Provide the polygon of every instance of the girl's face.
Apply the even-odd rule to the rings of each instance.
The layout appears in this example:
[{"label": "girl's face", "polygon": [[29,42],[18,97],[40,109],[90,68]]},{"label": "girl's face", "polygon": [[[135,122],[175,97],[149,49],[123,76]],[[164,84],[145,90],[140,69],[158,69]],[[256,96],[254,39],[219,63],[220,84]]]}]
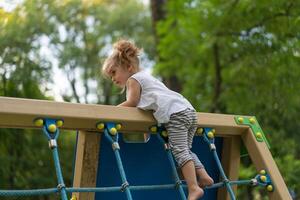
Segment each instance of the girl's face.
[{"label": "girl's face", "polygon": [[114,84],[118,86],[119,87],[124,88],[129,77],[133,74],[130,69],[132,67],[130,67],[126,69],[124,67],[112,66],[108,73],[110,77]]}]

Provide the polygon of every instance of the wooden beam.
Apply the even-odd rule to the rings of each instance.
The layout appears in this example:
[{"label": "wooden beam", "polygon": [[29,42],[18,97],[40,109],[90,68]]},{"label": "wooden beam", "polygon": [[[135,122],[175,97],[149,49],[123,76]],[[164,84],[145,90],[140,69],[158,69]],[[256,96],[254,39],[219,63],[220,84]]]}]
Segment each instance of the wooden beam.
[{"label": "wooden beam", "polygon": [[269,199],[274,200],[292,200],[287,187],[271,154],[265,142],[258,142],[255,138],[254,134],[253,134],[251,129],[249,129],[244,133],[246,134],[242,134],[242,139],[247,149],[251,159],[255,166],[257,171],[264,169],[268,172],[270,176],[275,189],[273,192],[269,192]]},{"label": "wooden beam", "polygon": [[[77,142],[76,158],[75,165],[74,174],[73,187],[92,187],[92,188],[96,187],[98,165],[101,134],[96,134],[88,132],[80,131],[78,135]],[[81,200],[94,199],[95,193],[87,193],[83,192],[81,193],[73,193],[72,195],[77,197],[77,200]]]},{"label": "wooden beam", "polygon": [[[63,129],[81,130],[88,131],[96,131],[96,123],[102,121],[121,122],[123,127],[121,132],[139,132],[141,133],[148,132],[150,126],[157,124],[153,117],[151,112],[147,111],[143,111],[139,109],[130,107],[121,107],[105,105],[79,104],[74,103],[58,102],[41,100],[25,99],[5,97],[0,97],[0,127],[15,128],[35,128],[33,121],[39,117],[64,119],[64,124]],[[207,113],[198,113],[198,126],[215,128],[217,133],[223,136],[239,135],[249,127],[242,125],[236,125],[234,119],[234,115],[215,114]]]},{"label": "wooden beam", "polygon": [[[232,181],[233,180],[238,180],[239,176],[240,156],[240,148],[241,140],[240,136],[235,136],[233,137],[229,137],[223,138],[222,160],[222,165],[225,173],[228,179]],[[231,200],[230,196],[227,191],[226,188],[221,188],[218,190],[218,194],[217,199],[220,200]],[[233,190],[236,195],[237,186],[233,186]]]}]

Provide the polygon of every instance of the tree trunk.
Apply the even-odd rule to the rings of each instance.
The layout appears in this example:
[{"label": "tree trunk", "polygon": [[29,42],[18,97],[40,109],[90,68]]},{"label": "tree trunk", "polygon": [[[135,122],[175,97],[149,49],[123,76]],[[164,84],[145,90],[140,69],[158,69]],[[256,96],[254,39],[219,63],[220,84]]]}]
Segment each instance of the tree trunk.
[{"label": "tree trunk", "polygon": [[[9,145],[8,150],[9,157],[11,158],[9,164],[9,178],[8,176],[9,184],[9,188],[13,188],[15,187],[15,183],[14,179],[15,175],[15,163],[16,165],[14,158],[15,158],[14,151],[14,147],[13,145]],[[15,137],[11,137],[13,141],[15,138]]]},{"label": "tree trunk", "polygon": [[159,38],[157,34],[157,31],[156,26],[158,21],[163,20],[165,18],[166,12],[164,8],[165,5],[167,0],[151,0],[150,3],[151,7],[152,19],[152,25],[155,38],[156,46],[157,46],[159,42]]},{"label": "tree trunk", "polygon": [[253,191],[253,187],[249,186],[247,188],[247,194],[248,200],[253,200],[254,198]]},{"label": "tree trunk", "polygon": [[167,77],[168,78],[163,77],[163,81],[166,85],[166,86],[172,90],[180,93],[182,90],[182,85],[179,80],[175,75],[171,75],[173,76]]},{"label": "tree trunk", "polygon": [[223,108],[222,108],[220,100],[221,92],[222,79],[221,72],[221,67],[219,51],[219,47],[217,43],[216,42],[213,46],[213,52],[215,67],[215,76],[213,100],[211,110],[211,112],[221,112]]},{"label": "tree trunk", "polygon": [[[152,25],[155,38],[156,48],[159,44],[159,36],[157,33],[157,28],[156,30],[157,23],[161,20],[165,19],[166,13],[165,6],[167,2],[167,0],[151,0],[150,2],[151,6],[152,20]],[[181,92],[182,90],[181,84],[179,80],[176,76],[177,75],[172,75],[169,77],[162,77],[164,82],[168,88],[177,92]],[[157,50],[157,47],[156,50],[156,60],[157,62],[162,61],[162,59]]]},{"label": "tree trunk", "polygon": [[75,66],[70,66],[70,69],[68,70],[66,70],[67,78],[70,84],[72,90],[73,96],[75,99],[77,103],[81,103],[80,100],[76,87],[76,81]]},{"label": "tree trunk", "polygon": [[104,96],[104,104],[106,105],[111,104],[111,91],[112,89],[111,84],[110,84],[106,81],[105,83],[105,80],[103,84]]},{"label": "tree trunk", "polygon": [[7,74],[6,69],[4,69],[4,73],[2,75],[2,82],[3,86],[2,84],[3,90],[3,94],[1,95],[6,96],[7,96],[7,85],[6,72]]}]

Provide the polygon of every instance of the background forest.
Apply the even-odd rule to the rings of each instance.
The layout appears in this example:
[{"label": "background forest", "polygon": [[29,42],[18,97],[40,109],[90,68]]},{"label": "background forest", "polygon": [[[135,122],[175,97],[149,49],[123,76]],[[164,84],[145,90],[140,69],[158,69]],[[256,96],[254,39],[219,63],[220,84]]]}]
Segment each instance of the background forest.
[{"label": "background forest", "polygon": [[[300,198],[300,93],[300,0],[229,0],[225,1],[215,0],[153,0],[149,1],[135,0],[20,0],[18,1],[0,1],[0,95],[4,96],[37,99],[46,99],[71,102],[102,104],[117,104],[125,98],[111,84],[100,76],[100,68],[104,58],[111,52],[112,43],[121,37],[134,40],[136,44],[144,49],[141,62],[145,69],[162,79],[168,87],[185,95],[199,112],[252,115],[257,117],[271,145],[271,151],[295,200]],[[40,132],[31,130],[0,129],[0,189],[23,189],[52,187],[56,185],[55,174],[47,142]],[[59,135],[60,154],[66,185],[72,185],[72,168],[76,138],[76,131]],[[265,199],[265,191],[241,186],[237,199]],[[248,156],[242,158],[241,178],[251,178],[256,173]],[[19,198],[45,200],[58,199],[54,195],[30,198]]]}]

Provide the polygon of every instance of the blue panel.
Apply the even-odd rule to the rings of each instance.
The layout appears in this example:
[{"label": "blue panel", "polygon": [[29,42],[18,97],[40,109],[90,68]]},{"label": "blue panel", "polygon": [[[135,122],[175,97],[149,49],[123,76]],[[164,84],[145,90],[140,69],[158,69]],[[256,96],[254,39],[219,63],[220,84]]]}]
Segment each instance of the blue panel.
[{"label": "blue panel", "polygon": [[[127,179],[130,185],[153,185],[170,184],[174,183],[172,176],[171,168],[166,154],[164,148],[155,135],[152,136],[148,143],[143,144],[131,143],[124,143],[122,139],[122,134],[120,134],[119,142],[120,146],[120,153]],[[118,186],[122,184],[115,157],[110,144],[103,135],[101,142],[100,149],[97,183],[97,187]],[[209,173],[215,181],[218,181],[219,175],[217,167],[211,152],[210,152],[207,144],[203,141],[202,137],[194,137],[193,151],[197,154]],[[134,200],[173,199],[180,199],[179,191],[170,189],[168,190],[132,191],[132,196]],[[97,200],[109,199],[118,200],[127,200],[125,193],[119,192],[107,192],[105,193],[96,193],[95,198]],[[205,194],[202,200],[212,200],[216,199],[216,189],[205,190]],[[222,138],[216,138],[216,145],[218,152],[222,149]]]}]

